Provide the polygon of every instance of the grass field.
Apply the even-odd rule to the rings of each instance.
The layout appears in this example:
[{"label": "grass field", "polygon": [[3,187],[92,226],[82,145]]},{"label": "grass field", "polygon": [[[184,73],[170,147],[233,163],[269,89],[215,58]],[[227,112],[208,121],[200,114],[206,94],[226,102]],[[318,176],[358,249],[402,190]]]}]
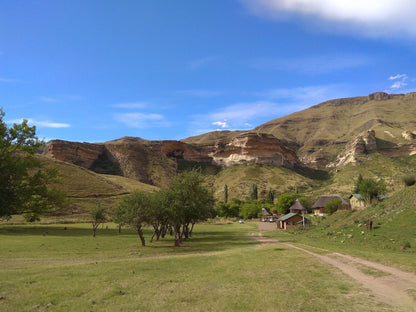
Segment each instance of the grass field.
[{"label": "grass field", "polygon": [[180,248],[173,247],[173,240],[167,239],[159,242],[149,243],[147,247],[140,247],[137,235],[132,231],[124,229],[120,235],[114,224],[108,224],[109,229],[102,228],[94,239],[89,224],[52,225],[0,225],[0,261],[2,269],[0,273],[0,311],[191,311],[389,311],[388,307],[376,304],[357,284],[334,269],[299,251],[280,245],[260,245],[250,237],[250,233],[257,232],[256,224],[229,224],[211,224],[197,225],[194,236]]}]

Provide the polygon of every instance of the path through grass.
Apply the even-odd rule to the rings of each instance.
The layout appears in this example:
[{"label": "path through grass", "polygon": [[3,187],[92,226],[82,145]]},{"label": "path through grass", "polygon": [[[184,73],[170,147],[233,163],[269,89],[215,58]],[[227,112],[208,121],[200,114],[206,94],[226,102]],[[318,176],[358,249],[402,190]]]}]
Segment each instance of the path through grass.
[{"label": "path through grass", "polygon": [[125,230],[119,235],[114,225],[109,224],[109,230],[102,229],[94,240],[89,224],[73,224],[64,229],[64,225],[31,226],[5,225],[0,226],[0,298],[0,310],[7,311],[213,311],[388,311],[386,306],[378,305],[353,281],[337,271],[299,251],[284,246],[272,245],[261,246],[249,236],[257,230],[254,224],[197,225],[194,236],[180,248],[174,248],[172,240],[157,241],[144,248],[139,246],[138,239],[134,232]]}]

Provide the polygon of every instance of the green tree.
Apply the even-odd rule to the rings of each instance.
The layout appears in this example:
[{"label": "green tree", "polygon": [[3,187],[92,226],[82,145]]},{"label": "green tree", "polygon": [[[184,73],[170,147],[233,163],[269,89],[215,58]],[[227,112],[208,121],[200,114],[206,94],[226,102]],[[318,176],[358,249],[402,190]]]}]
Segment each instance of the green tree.
[{"label": "green tree", "polygon": [[227,204],[228,202],[228,187],[226,183],[224,186],[224,203]]},{"label": "green tree", "polygon": [[295,203],[296,199],[300,199],[299,200],[303,205],[307,205],[307,201],[305,197],[298,194],[292,193],[286,193],[288,194],[283,194],[279,196],[276,206],[277,210],[279,214],[287,214],[289,210],[290,207]]},{"label": "green tree", "polygon": [[127,225],[136,230],[141,241],[142,246],[145,246],[145,240],[143,232],[143,226],[148,223],[150,223],[151,217],[152,206],[154,202],[151,194],[140,191],[136,191],[126,196],[124,196],[119,205],[116,209],[114,215],[115,222],[123,225]]},{"label": "green tree", "polygon": [[274,200],[275,196],[274,191],[270,188],[266,196],[266,199],[267,203],[272,204],[274,204]]},{"label": "green tree", "polygon": [[169,222],[173,228],[175,239],[175,246],[180,246],[183,239],[189,238],[192,234],[193,228],[196,222],[205,220],[214,215],[214,197],[212,191],[207,188],[204,183],[204,178],[201,173],[195,170],[180,173],[173,179],[169,189],[170,195],[170,204],[168,214]]},{"label": "green tree", "polygon": [[36,136],[36,130],[35,126],[28,126],[27,120],[23,120],[21,124],[14,124],[9,128],[3,120],[5,114],[2,108],[0,108],[0,212],[0,218],[8,218],[15,213],[23,213],[27,221],[33,221],[39,219],[39,216],[56,208],[65,207],[68,203],[65,194],[57,189],[48,186],[49,183],[57,181],[58,171],[52,168],[43,168],[42,163],[35,155],[39,147],[43,144]]},{"label": "green tree", "polygon": [[91,210],[90,215],[92,219],[93,233],[93,237],[97,236],[96,235],[96,231],[100,224],[105,223],[106,221],[106,208],[101,206],[98,202],[96,206],[96,207]]},{"label": "green tree", "polygon": [[261,208],[256,201],[247,201],[243,203],[240,210],[240,216],[246,219],[256,218],[261,211]]},{"label": "green tree", "polygon": [[360,173],[355,185],[354,192],[355,193],[361,194],[365,202],[369,203],[374,199],[376,199],[379,195],[384,194],[387,190],[385,185],[381,180],[379,181],[369,178],[363,178]]},{"label": "green tree", "polygon": [[325,205],[324,209],[325,213],[330,214],[334,213],[342,203],[343,202],[339,199],[333,199],[329,201],[325,204]]},{"label": "green tree", "polygon": [[258,198],[258,193],[257,184],[253,183],[251,183],[249,187],[249,200],[257,200]]}]

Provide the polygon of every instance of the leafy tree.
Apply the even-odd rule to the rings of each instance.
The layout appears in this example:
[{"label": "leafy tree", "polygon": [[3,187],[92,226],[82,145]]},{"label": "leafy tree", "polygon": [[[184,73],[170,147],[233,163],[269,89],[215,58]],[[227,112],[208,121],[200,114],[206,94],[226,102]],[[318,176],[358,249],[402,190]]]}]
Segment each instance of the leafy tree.
[{"label": "leafy tree", "polygon": [[168,217],[174,233],[175,239],[175,246],[179,246],[183,239],[189,238],[192,234],[193,228],[196,222],[204,220],[214,215],[214,198],[211,190],[207,189],[204,184],[204,178],[201,173],[195,170],[184,172],[177,175],[173,180],[169,189],[170,197],[170,205],[168,211]]},{"label": "leafy tree", "polygon": [[106,221],[106,209],[103,207],[98,203],[95,208],[91,210],[90,215],[92,219],[93,233],[93,237],[97,236],[96,235],[96,231],[100,224],[105,223]]},{"label": "leafy tree", "polygon": [[333,199],[329,201],[325,204],[325,205],[324,209],[325,213],[330,214],[334,213],[342,203],[343,202],[339,199]]},{"label": "leafy tree", "polygon": [[228,204],[229,217],[239,217],[240,215],[240,210],[242,203],[242,201],[236,198],[231,198],[228,203],[227,206]]},{"label": "leafy tree", "polygon": [[23,213],[27,221],[34,221],[38,219],[40,215],[49,211],[55,208],[65,207],[68,203],[63,192],[48,186],[48,183],[57,181],[58,171],[52,168],[43,168],[42,163],[39,159],[35,157],[37,150],[43,143],[36,136],[36,126],[28,127],[27,120],[23,120],[21,124],[14,124],[9,128],[3,120],[5,113],[0,107],[0,218],[8,218],[15,213]]},{"label": "leafy tree", "polygon": [[385,184],[381,181],[377,181],[373,179],[369,178],[363,178],[360,173],[355,185],[354,192],[355,193],[361,194],[365,202],[369,203],[371,200],[375,199],[380,195],[386,192],[386,188]]},{"label": "leafy tree", "polygon": [[261,208],[256,201],[247,201],[243,203],[240,210],[240,216],[241,216],[245,219],[247,219],[256,218],[261,211]]},{"label": "leafy tree", "polygon": [[258,193],[257,184],[253,183],[251,183],[249,187],[249,200],[257,200],[258,198]]},{"label": "leafy tree", "polygon": [[289,210],[290,207],[295,203],[296,199],[300,199],[299,200],[303,205],[307,205],[307,201],[305,197],[298,194],[292,193],[286,193],[288,194],[283,194],[279,196],[276,206],[277,210],[279,214],[287,214]]},{"label": "leafy tree", "polygon": [[115,222],[119,224],[127,225],[136,230],[141,241],[142,246],[145,246],[145,239],[143,233],[143,226],[151,221],[151,216],[152,206],[154,202],[151,194],[140,191],[135,191],[129,195],[125,196],[121,201],[114,214]]},{"label": "leafy tree", "polygon": [[168,215],[168,211],[170,203],[170,192],[165,190],[161,190],[156,193],[154,193],[153,198],[154,202],[151,208],[150,220],[150,224],[153,226],[154,230],[152,237],[150,241],[154,241],[153,240],[155,236],[157,241],[158,240],[165,237],[166,234],[170,227],[169,222]]}]

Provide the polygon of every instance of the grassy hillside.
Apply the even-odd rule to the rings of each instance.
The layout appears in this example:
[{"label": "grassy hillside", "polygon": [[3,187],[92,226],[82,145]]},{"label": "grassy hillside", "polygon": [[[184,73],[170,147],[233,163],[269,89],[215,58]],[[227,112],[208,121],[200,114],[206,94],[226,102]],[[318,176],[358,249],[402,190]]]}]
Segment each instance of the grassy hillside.
[{"label": "grassy hillside", "polygon": [[[338,251],[378,261],[383,263],[396,265],[412,271],[416,272],[416,186],[403,188],[382,203],[375,204],[362,211],[339,211],[325,218],[312,217],[314,224],[310,230],[306,231],[283,232],[269,233],[273,236],[277,236],[281,239],[290,240],[334,251]],[[370,219],[373,223],[373,231],[366,229],[365,223]]]},{"label": "grassy hillside", "polygon": [[63,216],[59,218],[66,221],[76,220],[75,221],[83,220],[88,217],[88,211],[95,207],[98,203],[111,209],[115,207],[122,196],[126,195],[135,190],[142,190],[147,192],[151,192],[158,189],[158,188],[138,181],[120,176],[99,174],[94,173],[94,172],[78,166],[46,157],[40,156],[45,166],[50,167],[56,167],[59,171],[59,181],[52,185],[62,190],[66,193],[70,200],[70,206],[64,210],[57,213]]},{"label": "grassy hillside", "polygon": [[384,141],[396,144],[405,142],[401,132],[405,130],[412,131],[416,130],[416,93],[411,93],[404,95],[383,95],[379,98],[372,96],[332,100],[311,107],[305,110],[272,120],[254,129],[260,132],[270,133],[280,139],[295,142],[301,147],[300,153],[305,154],[308,150],[322,146],[332,149],[331,153],[338,151],[330,143],[337,142],[346,142],[363,131],[371,129],[376,130],[376,137]]}]

